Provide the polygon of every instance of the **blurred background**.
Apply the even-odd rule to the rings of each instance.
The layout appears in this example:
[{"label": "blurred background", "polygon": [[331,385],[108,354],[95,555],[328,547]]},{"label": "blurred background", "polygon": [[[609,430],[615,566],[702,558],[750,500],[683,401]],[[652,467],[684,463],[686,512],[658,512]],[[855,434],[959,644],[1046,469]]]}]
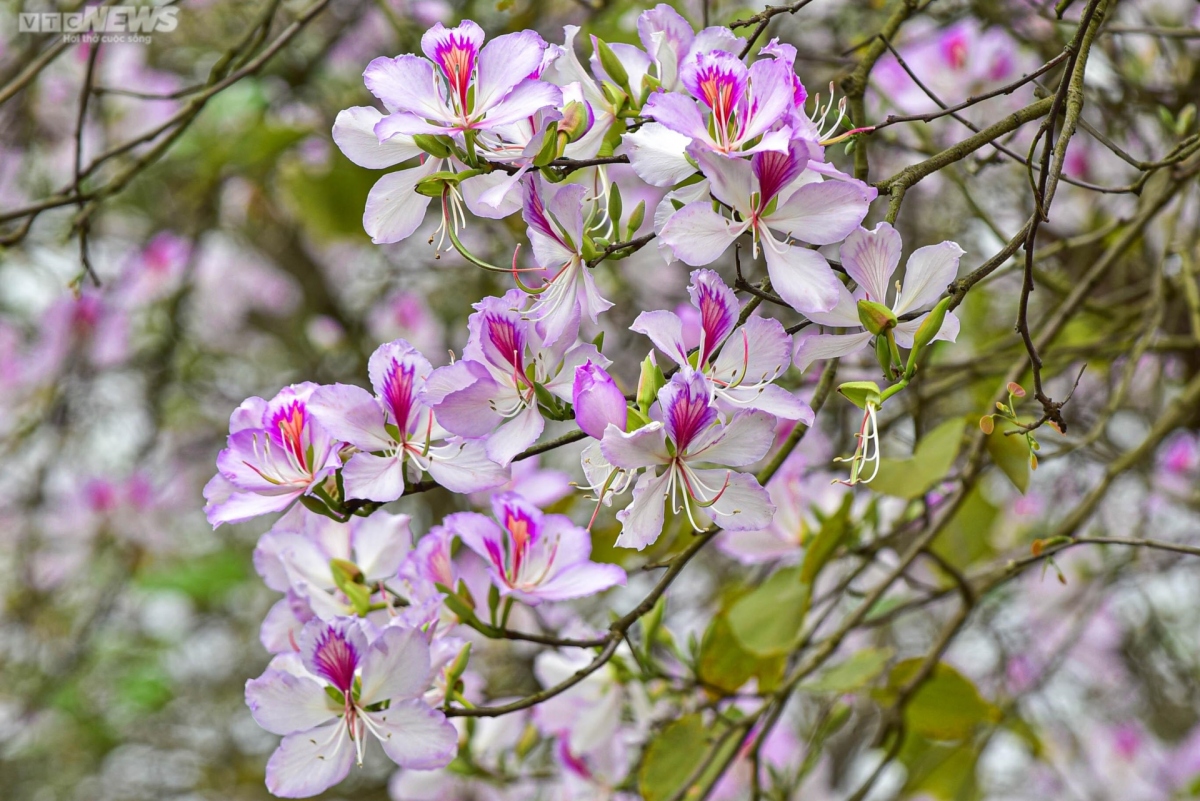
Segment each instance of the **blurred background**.
[{"label": "blurred background", "polygon": [[[36,801],[266,799],[262,769],[277,739],[255,726],[243,704],[243,685],[269,662],[257,630],[274,597],[255,574],[250,556],[264,522],[210,529],[200,496],[237,404],[297,381],[364,383],[366,359],[379,343],[404,336],[438,364],[463,346],[470,303],[509,284],[427,244],[437,219],[401,245],[372,246],[360,220],[367,193],[380,173],[351,165],[330,140],[338,110],[373,103],[360,77],[372,57],[416,51],[428,25],[471,18],[493,34],[529,27],[556,43],[569,23],[612,42],[635,42],[635,17],[650,4],[626,0],[444,2],[440,0],[182,0],[173,31],[152,33],[150,44],[63,44],[60,35],[19,32],[17,12],[71,10],[72,6],[26,0],[0,9],[0,798]],[[1191,798],[1199,789],[1200,579],[1191,563],[1115,552],[1065,557],[1046,579],[1033,574],[997,592],[950,654],[988,693],[1024,695],[995,746],[945,780],[892,782],[890,793],[945,798]],[[1200,369],[1195,312],[1196,188],[1191,185],[1150,224],[1046,360],[1054,398],[1066,396],[1082,365],[1088,366],[1071,405],[1076,437],[1032,477],[994,474],[947,537],[946,556],[963,569],[987,563],[1045,533],[1059,505],[1086,492],[1116,455],[1141,440],[1179,384]],[[1116,4],[1116,24],[1151,32],[1105,36],[1097,49],[1085,131],[1071,146],[1068,176],[1042,236],[1036,304],[1061,299],[1139,207],[1139,194],[1118,189],[1141,174],[1102,141],[1149,162],[1195,133],[1198,37],[1161,32],[1200,25],[1194,1],[1130,0]],[[1060,52],[1069,33],[1040,2],[930,3],[893,42],[927,87],[919,89],[891,54],[874,71],[864,123],[932,109],[931,92],[951,104],[1013,80]],[[1020,276],[1015,261],[967,297],[959,345],[940,353],[886,444],[898,456],[949,415],[983,414],[1009,364],[1024,353],[1011,328]],[[972,269],[998,250],[1031,212],[1024,169],[987,147],[911,191],[898,224],[907,242],[959,241]],[[1199,445],[1189,431],[1166,440],[1151,463],[1113,485],[1098,524],[1126,535],[1197,532]],[[890,11],[888,2],[817,0],[796,15],[777,18],[768,33],[799,48],[798,72],[812,95],[825,97]],[[637,364],[647,346],[626,329],[640,309],[673,308],[686,299],[686,270],[648,249],[598,275],[603,295],[618,304],[604,319],[606,351],[623,371]],[[871,180],[880,180],[971,133],[945,117],[932,125],[896,126],[871,140]],[[804,458],[825,472],[832,457],[851,451],[851,407],[830,407]],[[517,217],[503,222],[473,221],[463,237],[474,252],[504,264],[525,234]],[[523,467],[563,509],[585,509],[565,498],[579,459],[571,449]],[[856,745],[833,743],[812,798],[842,798]],[[419,532],[468,501],[440,491],[396,504]],[[389,770],[375,761],[327,797],[386,799]],[[677,4],[694,23],[727,23],[762,6],[715,0]],[[969,122],[989,124],[1031,100],[1038,88],[1028,85],[964,113]],[[928,642],[935,620],[907,620],[869,635],[900,645]],[[685,593],[702,599],[739,567],[713,557]],[[503,686],[516,692],[534,687],[527,656],[517,655]],[[597,551],[604,555],[617,531],[608,513],[597,527]],[[873,376],[869,357],[844,365],[840,380]],[[1153,332],[1130,373],[1126,356],[1147,331]],[[787,383],[808,394],[815,377],[793,372]],[[1023,155],[1032,133],[1023,128],[1007,144]],[[849,170],[853,156],[831,146],[829,159]],[[73,186],[93,190],[85,201],[63,202]],[[243,73],[216,92],[213,80]],[[700,625],[683,613],[680,632]]]}]

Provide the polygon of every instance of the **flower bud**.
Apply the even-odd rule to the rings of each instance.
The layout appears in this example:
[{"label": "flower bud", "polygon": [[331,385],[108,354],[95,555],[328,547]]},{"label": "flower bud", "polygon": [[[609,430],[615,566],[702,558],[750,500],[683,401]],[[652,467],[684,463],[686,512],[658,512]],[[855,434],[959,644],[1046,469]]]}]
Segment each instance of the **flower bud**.
[{"label": "flower bud", "polygon": [[878,335],[895,327],[897,323],[897,318],[891,309],[877,302],[866,300],[859,300],[857,306],[860,322],[872,335]]},{"label": "flower bud", "polygon": [[558,132],[565,135],[569,143],[575,142],[582,138],[591,128],[595,120],[591,105],[583,98],[581,86],[577,83],[572,83],[563,89],[564,104],[562,108],[562,118],[558,124]]},{"label": "flower bud", "polygon": [[595,439],[601,439],[608,424],[614,424],[624,432],[628,414],[625,398],[610,375],[603,368],[590,361],[576,368],[574,379],[572,398],[576,422],[583,431]]},{"label": "flower bud", "polygon": [[452,154],[449,137],[426,134],[419,134],[412,137],[413,143],[423,151],[436,158],[447,158]]},{"label": "flower bud", "polygon": [[628,94],[630,90],[628,73],[623,64],[609,45],[594,35],[592,39],[596,55],[602,67],[607,75],[614,83]]},{"label": "flower bud", "polygon": [[644,414],[648,414],[650,408],[656,400],[659,390],[666,384],[666,380],[661,370],[658,366],[653,352],[651,352],[642,363],[637,392],[637,401],[638,407]]}]

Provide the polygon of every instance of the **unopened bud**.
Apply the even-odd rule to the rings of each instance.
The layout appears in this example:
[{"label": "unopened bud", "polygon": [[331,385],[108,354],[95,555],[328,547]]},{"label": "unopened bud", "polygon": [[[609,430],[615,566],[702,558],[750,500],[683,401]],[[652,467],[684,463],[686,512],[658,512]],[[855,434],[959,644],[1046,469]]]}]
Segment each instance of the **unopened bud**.
[{"label": "unopened bud", "polygon": [[1009,382],[1007,385],[1007,391],[1015,397],[1021,398],[1025,397],[1026,393],[1022,386],[1015,382]]},{"label": "unopened bud", "polygon": [[895,327],[897,323],[897,318],[892,310],[880,303],[868,300],[859,300],[857,306],[859,318],[864,327],[873,335],[878,335]]},{"label": "unopened bud", "polygon": [[657,364],[652,351],[642,363],[637,392],[637,402],[639,409],[647,415],[651,406],[655,401],[659,390],[667,383],[662,371]]},{"label": "unopened bud", "polygon": [[450,146],[450,141],[448,137],[425,134],[419,134],[412,137],[413,143],[423,151],[436,158],[448,158],[452,153]]},{"label": "unopened bud", "polygon": [[562,111],[563,116],[558,126],[559,133],[565,135],[569,143],[575,142],[582,138],[591,128],[595,119],[591,106],[585,100],[574,100],[564,105]]}]

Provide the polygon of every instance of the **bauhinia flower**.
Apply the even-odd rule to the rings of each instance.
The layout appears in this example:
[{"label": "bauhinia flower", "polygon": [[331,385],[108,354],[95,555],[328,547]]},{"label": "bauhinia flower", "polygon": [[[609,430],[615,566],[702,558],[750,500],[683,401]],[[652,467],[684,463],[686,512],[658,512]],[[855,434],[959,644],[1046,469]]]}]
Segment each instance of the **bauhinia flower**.
[{"label": "bauhinia flower", "polygon": [[377,739],[388,757],[402,767],[419,771],[447,766],[456,754],[458,733],[443,715],[419,698],[428,689],[431,667],[429,646],[423,633],[412,628],[388,627],[369,645],[362,623],[345,617],[331,622],[311,621],[300,636],[300,658],[303,668],[282,658],[280,665],[271,667],[259,678],[247,682],[245,696],[253,717],[262,727],[284,739],[267,764],[266,787],[278,797],[301,798],[316,795],[345,779],[355,761],[361,766],[368,735]]},{"label": "bauhinia flower", "polygon": [[536,32],[527,30],[500,36],[484,45],[485,33],[476,23],[465,19],[459,26],[449,29],[438,23],[422,36],[422,49],[427,58],[406,54],[393,58],[376,58],[363,73],[368,88],[393,111],[374,128],[382,143],[395,135],[447,134],[458,135],[493,130],[531,116],[543,108],[559,106],[562,97],[558,87],[530,77],[541,72],[546,44]]},{"label": "bauhinia flower", "polygon": [[370,358],[368,368],[375,397],[359,387],[339,384],[317,388],[310,401],[311,414],[338,439],[359,449],[342,468],[342,477],[347,497],[383,502],[395,500],[405,492],[406,482],[417,482],[425,471],[437,482],[453,492],[466,493],[496,487],[508,480],[507,471],[486,458],[482,442],[460,439],[438,425],[431,410],[419,400],[419,394],[433,368],[427,359],[403,339],[381,345]]},{"label": "bauhinia flower", "polygon": [[445,527],[459,536],[464,544],[487,562],[495,585],[504,597],[510,596],[530,605],[590,596],[626,582],[626,574],[619,566],[590,561],[591,535],[562,515],[546,514],[515,493],[504,493],[492,498],[493,515],[500,525],[482,515],[470,512],[456,513],[446,518]]},{"label": "bauhinia flower", "polygon": [[[305,601],[312,613],[324,620],[361,614],[363,605],[376,600],[386,607],[385,584],[395,579],[413,544],[409,516],[377,512],[368,518],[356,517],[346,524],[314,513],[304,511],[300,516],[288,515],[261,537],[254,553],[254,565],[267,586],[276,591],[292,593]],[[353,582],[349,589],[357,597],[351,597],[344,588],[347,580]]]},{"label": "bauhinia flower", "polygon": [[[664,524],[664,503],[670,498],[674,512],[686,514],[694,529],[701,530],[700,515],[705,514],[725,530],[757,530],[769,524],[775,511],[767,494],[753,476],[726,468],[750,465],[765,456],[774,439],[775,417],[760,411],[740,411],[726,422],[710,402],[712,392],[708,381],[701,372],[680,371],[660,390],[651,414],[655,421],[628,434],[610,425],[600,445],[604,456],[612,465],[629,470],[647,468],[634,487],[632,503],[617,515],[623,526],[616,545],[641,549],[657,540]],[[718,465],[722,468],[702,468],[703,464]]]},{"label": "bauhinia flower", "polygon": [[698,350],[690,357],[685,342],[683,321],[673,312],[665,310],[642,312],[630,329],[648,336],[661,351],[684,369],[698,369],[706,375],[719,404],[727,410],[757,409],[787,420],[799,420],[811,425],[814,416],[810,407],[786,389],[772,383],[789,368],[791,341],[779,320],[754,316],[738,328],[739,304],[735,294],[714,271],[704,269],[692,271],[689,292],[693,305],[698,309],[701,330]]},{"label": "bauhinia flower", "polygon": [[[750,160],[726,158],[694,147],[690,150],[708,179],[711,195],[735,213],[730,219],[715,211],[707,198],[687,204],[668,218],[659,235],[679,259],[695,267],[714,262],[742,233],[752,233],[754,255],[762,246],[773,291],[801,313],[829,311],[836,305],[842,285],[821,253],[792,243],[796,240],[820,246],[840,241],[860,224],[877,191],[855,179],[821,180],[821,174],[805,169],[810,159],[817,160],[815,145],[804,140],[793,140],[785,152],[757,152]],[[785,236],[780,242],[771,231],[780,230]]]},{"label": "bauhinia flower", "polygon": [[218,473],[205,487],[206,515],[213,526],[244,521],[263,514],[282,511],[334,473],[340,465],[335,440],[311,415],[307,405],[317,384],[305,383],[284,388],[270,402],[254,396],[243,402],[231,416],[228,442],[217,458]]},{"label": "bauhinia flower", "polygon": [[591,273],[583,257],[584,217],[583,210],[588,188],[578,184],[568,184],[554,187],[538,175],[524,179],[524,218],[537,265],[554,272],[546,285],[537,290],[533,304],[526,313],[529,318],[540,322],[546,345],[553,345],[570,331],[573,322],[585,315],[594,323],[598,323],[598,315],[614,305],[600,296]]},{"label": "bauhinia flower", "polygon": [[[796,340],[795,363],[800,370],[805,370],[816,360],[846,356],[865,347],[873,335],[865,330],[859,316],[857,302],[864,299],[887,305],[889,283],[899,264],[902,248],[901,235],[888,223],[882,221],[872,231],[860,228],[850,234],[839,249],[843,266],[859,287],[853,294],[841,284],[837,306],[825,313],[808,313],[809,319],[822,326],[853,329],[854,333],[813,335]],[[955,242],[945,241],[936,245],[922,247],[913,252],[907,262],[903,285],[897,282],[891,308],[896,317],[925,309],[933,305],[956,277],[960,258],[964,252]],[[897,345],[907,348],[912,347],[915,334],[927,317],[927,312],[913,319],[899,322],[892,330]],[[960,322],[952,312],[948,312],[934,340],[956,341]]]},{"label": "bauhinia flower", "polygon": [[606,368],[611,362],[591,344],[576,343],[577,318],[552,346],[547,345],[536,324],[518,310],[525,296],[517,289],[503,296],[486,298],[474,306],[478,311],[468,319],[470,336],[461,361],[436,370],[429,376],[421,399],[433,409],[438,421],[451,432],[467,438],[487,438],[486,452],[489,459],[504,466],[538,439],[545,426],[538,395],[570,402],[575,368],[589,361]]},{"label": "bauhinia flower", "polygon": [[760,60],[748,67],[734,54],[718,50],[698,54],[683,65],[680,76],[686,89],[708,109],[710,117],[707,121],[696,102],[682,93],[656,93],[649,98],[642,113],[672,130],[690,138],[703,149],[723,154],[786,150],[791,130],[776,126],[794,103],[791,77],[782,63],[774,60]]},{"label": "bauhinia flower", "polygon": [[728,28],[720,26],[707,27],[697,34],[688,21],[669,5],[660,4],[641,14],[636,22],[640,41],[654,64],[658,85],[666,92],[675,92],[684,87],[680,77],[686,71],[686,65],[702,53],[722,51],[732,54],[738,54],[745,45],[745,39],[737,36]]},{"label": "bauhinia flower", "polygon": [[572,392],[572,402],[576,422],[582,430],[594,439],[601,439],[608,425],[615,425],[623,430],[626,425],[628,409],[625,397],[607,371],[589,361],[576,368]]}]

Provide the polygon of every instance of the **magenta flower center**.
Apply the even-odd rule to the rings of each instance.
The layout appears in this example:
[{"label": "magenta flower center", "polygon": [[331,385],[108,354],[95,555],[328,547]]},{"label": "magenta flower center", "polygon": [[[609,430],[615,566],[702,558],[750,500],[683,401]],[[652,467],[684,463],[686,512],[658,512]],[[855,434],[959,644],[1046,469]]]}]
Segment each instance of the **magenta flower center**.
[{"label": "magenta flower center", "polygon": [[358,665],[359,657],[356,649],[345,637],[343,633],[334,629],[328,629],[323,633],[314,650],[313,660],[316,670],[335,687],[348,695],[353,685],[355,671]]},{"label": "magenta flower center", "polygon": [[415,380],[414,369],[412,365],[402,365],[394,359],[385,379],[384,389],[385,399],[395,424],[400,430],[402,438],[408,433],[414,398],[414,386]]},{"label": "magenta flower center", "polygon": [[471,76],[474,70],[476,56],[475,47],[460,34],[451,33],[446,40],[438,45],[436,51],[437,59],[458,100],[460,110],[464,112],[468,111],[468,92]]},{"label": "magenta flower center", "polygon": [[294,402],[279,412],[276,417],[276,425],[279,432],[282,444],[302,470],[307,471],[308,467],[303,438],[305,422],[305,410],[301,402]]}]

